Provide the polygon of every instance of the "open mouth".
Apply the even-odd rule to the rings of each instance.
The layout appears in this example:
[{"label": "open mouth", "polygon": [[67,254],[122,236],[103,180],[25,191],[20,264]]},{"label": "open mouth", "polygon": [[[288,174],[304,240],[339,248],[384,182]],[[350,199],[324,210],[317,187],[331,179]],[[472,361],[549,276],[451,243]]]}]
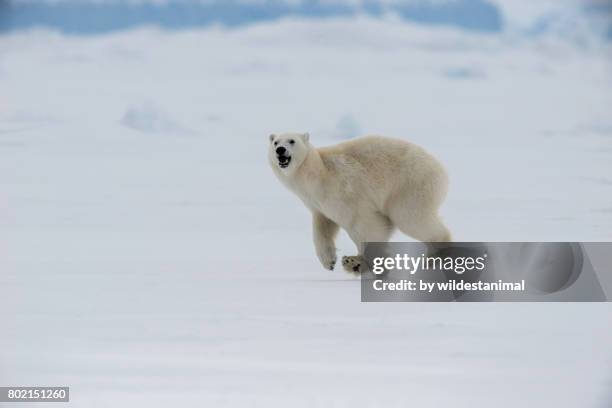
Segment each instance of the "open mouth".
[{"label": "open mouth", "polygon": [[282,168],[287,168],[291,160],[291,156],[278,156],[279,166]]}]

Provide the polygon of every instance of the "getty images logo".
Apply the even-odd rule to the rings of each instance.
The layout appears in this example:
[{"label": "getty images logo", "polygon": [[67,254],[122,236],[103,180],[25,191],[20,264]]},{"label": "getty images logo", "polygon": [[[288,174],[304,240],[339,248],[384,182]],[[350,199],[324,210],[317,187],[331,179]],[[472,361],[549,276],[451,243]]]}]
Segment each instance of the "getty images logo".
[{"label": "getty images logo", "polygon": [[448,271],[452,271],[460,275],[471,270],[481,271],[485,269],[486,265],[487,254],[486,253],[481,256],[475,257],[470,256],[458,257],[426,256],[424,253],[416,257],[405,254],[397,254],[393,257],[377,257],[373,258],[372,266],[372,273],[379,275],[389,270],[393,270],[407,271],[412,275],[420,271],[437,270]]}]

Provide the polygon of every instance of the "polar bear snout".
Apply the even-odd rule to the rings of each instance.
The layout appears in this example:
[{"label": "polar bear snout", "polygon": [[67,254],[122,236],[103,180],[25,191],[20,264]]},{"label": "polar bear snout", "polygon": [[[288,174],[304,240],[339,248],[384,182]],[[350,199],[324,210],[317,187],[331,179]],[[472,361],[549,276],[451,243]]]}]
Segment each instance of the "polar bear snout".
[{"label": "polar bear snout", "polygon": [[287,149],[285,147],[281,146],[275,149],[276,154],[279,165],[281,168],[285,168],[289,165],[291,160],[291,156]]}]

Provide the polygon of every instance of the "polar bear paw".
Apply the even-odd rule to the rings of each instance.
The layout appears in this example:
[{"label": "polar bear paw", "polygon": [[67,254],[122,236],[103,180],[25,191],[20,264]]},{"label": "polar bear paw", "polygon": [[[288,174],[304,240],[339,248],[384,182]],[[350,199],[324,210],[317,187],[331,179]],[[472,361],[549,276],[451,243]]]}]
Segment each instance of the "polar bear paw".
[{"label": "polar bear paw", "polygon": [[366,264],[361,256],[344,256],[342,259],[342,263],[343,267],[346,271],[355,274],[363,273],[366,269]]}]

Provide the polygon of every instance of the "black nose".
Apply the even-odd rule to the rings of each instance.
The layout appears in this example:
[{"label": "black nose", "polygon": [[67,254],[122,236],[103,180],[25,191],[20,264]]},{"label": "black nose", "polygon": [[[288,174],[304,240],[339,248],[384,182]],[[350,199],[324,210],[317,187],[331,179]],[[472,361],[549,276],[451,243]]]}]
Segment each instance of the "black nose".
[{"label": "black nose", "polygon": [[283,146],[276,148],[276,153],[279,155],[283,155],[287,152],[286,151],[285,147],[281,147]]}]

